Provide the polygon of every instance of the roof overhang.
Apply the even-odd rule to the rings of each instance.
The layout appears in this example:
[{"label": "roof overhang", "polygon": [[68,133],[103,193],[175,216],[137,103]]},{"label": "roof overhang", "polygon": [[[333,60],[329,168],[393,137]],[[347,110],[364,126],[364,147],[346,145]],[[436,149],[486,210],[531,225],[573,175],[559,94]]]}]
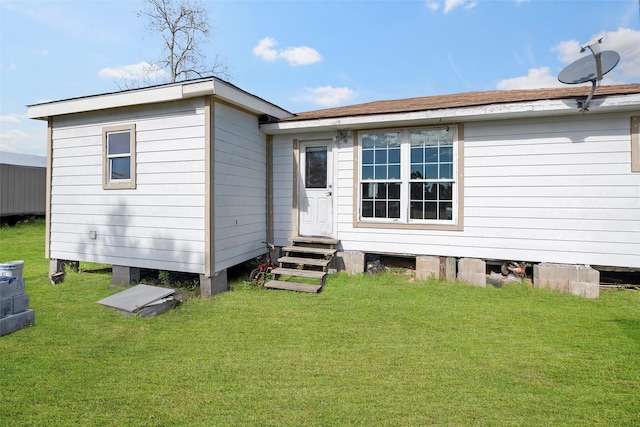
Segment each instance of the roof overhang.
[{"label": "roof overhang", "polygon": [[266,115],[281,119],[292,117],[293,114],[262,99],[246,92],[227,82],[212,77],[209,78],[125,91],[50,102],[28,106],[28,117],[32,119],[40,119],[45,120],[50,117],[93,111],[141,105],[153,104],[206,96],[213,96],[219,100],[259,115]]},{"label": "roof overhang", "polygon": [[421,111],[401,112],[298,120],[294,118],[283,122],[271,123],[261,125],[261,131],[271,135],[296,133],[306,131],[313,132],[358,129],[367,129],[383,127],[397,127],[413,125],[423,125],[462,122],[466,122],[549,117],[586,115],[640,110],[640,94],[598,97],[591,102],[589,111],[584,113],[579,109],[578,104],[579,99],[573,98],[505,103],[499,103],[476,106],[425,110]]}]

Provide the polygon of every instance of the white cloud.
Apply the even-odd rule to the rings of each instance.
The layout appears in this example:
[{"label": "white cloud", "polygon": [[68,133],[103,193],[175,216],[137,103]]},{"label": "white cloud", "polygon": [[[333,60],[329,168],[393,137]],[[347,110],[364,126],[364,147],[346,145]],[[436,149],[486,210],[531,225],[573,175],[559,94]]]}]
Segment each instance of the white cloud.
[{"label": "white cloud", "polygon": [[305,88],[304,94],[302,94],[297,100],[310,102],[314,104],[326,107],[338,106],[352,99],[355,94],[353,90],[347,87],[337,88],[330,86],[321,86],[323,87],[311,88]]},{"label": "white cloud", "polygon": [[564,64],[569,64],[583,55],[580,52],[581,44],[576,40],[570,40],[566,41],[562,41],[555,46],[551,48],[551,51],[558,52],[558,59]]},{"label": "white cloud", "polygon": [[[634,81],[640,78],[640,31],[625,28],[621,28],[616,31],[603,32],[592,37],[593,39],[603,37],[600,47],[602,51],[607,50],[613,50],[619,53],[621,59],[619,63],[603,80],[603,84],[622,84]],[[589,41],[580,42],[576,40],[566,40],[558,43],[550,49],[558,53],[558,61],[562,64],[556,72],[552,72],[550,67],[546,66],[530,69],[527,75],[498,81],[497,88],[502,90],[511,89],[522,89],[552,87],[565,87],[557,79],[557,75],[562,68],[572,62],[586,55],[591,55],[590,50],[580,53],[581,45]]]},{"label": "white cloud", "polygon": [[288,48],[278,55],[288,61],[290,65],[294,66],[303,65],[309,65],[323,60],[323,58],[315,49],[305,46],[298,47]]},{"label": "white cloud", "polygon": [[10,143],[14,142],[18,142],[29,138],[28,134],[21,130],[17,129],[8,129],[10,130],[0,132],[0,140],[4,146],[5,141],[6,142]]},{"label": "white cloud", "polygon": [[46,122],[37,120],[30,120],[17,123],[10,129],[3,127],[0,131],[0,151],[4,151],[16,153],[39,155],[45,155],[47,143],[47,129]]},{"label": "white cloud", "polygon": [[503,80],[499,81],[496,88],[500,90],[521,89],[531,89],[555,87],[563,86],[552,73],[549,67],[539,67],[541,68],[530,69],[527,75]]},{"label": "white cloud", "polygon": [[[445,14],[450,12],[457,8],[461,7],[465,9],[470,9],[474,8],[477,4],[477,0],[444,0],[444,5],[443,9]],[[427,8],[433,11],[439,10],[442,5],[440,1],[436,0],[426,0],[426,4]]]},{"label": "white cloud", "polygon": [[277,50],[273,49],[278,44],[273,38],[269,37],[264,37],[253,49],[253,53],[257,56],[267,61],[271,62],[276,60],[279,55]]},{"label": "white cloud", "polygon": [[445,0],[444,9],[444,13],[446,14],[458,7],[463,7],[466,9],[470,9],[476,6],[477,2],[473,1],[463,0]]},{"label": "white cloud", "polygon": [[24,116],[19,114],[11,113],[13,114],[3,115],[5,116],[0,116],[0,122],[13,123],[20,123],[22,120]]},{"label": "white cloud", "polygon": [[440,7],[440,5],[438,2],[429,0],[426,3],[427,8],[433,11],[437,11]]},{"label": "white cloud", "polygon": [[322,55],[314,49],[306,46],[290,47],[284,50],[278,50],[274,48],[278,45],[276,40],[270,37],[264,37],[253,49],[253,53],[257,56],[267,61],[272,62],[280,58],[286,60],[291,66],[308,65],[322,61],[323,59]]},{"label": "white cloud", "polygon": [[99,71],[99,76],[102,77],[129,80],[162,80],[168,78],[168,73],[164,70],[160,68],[155,64],[150,64],[144,61],[137,64],[133,64],[117,67],[112,67],[104,68]]},{"label": "white cloud", "polygon": [[20,152],[19,148],[24,142],[29,140],[30,136],[25,132],[21,130],[17,129],[8,129],[0,132],[0,151],[15,152],[15,153]]},{"label": "white cloud", "polygon": [[608,32],[604,33],[604,38],[601,48],[604,50],[613,50],[618,52],[621,58],[619,63],[611,73],[618,78],[621,78],[624,82],[628,82],[632,80],[636,80],[640,78],[640,31],[629,29],[621,28],[614,32]]}]

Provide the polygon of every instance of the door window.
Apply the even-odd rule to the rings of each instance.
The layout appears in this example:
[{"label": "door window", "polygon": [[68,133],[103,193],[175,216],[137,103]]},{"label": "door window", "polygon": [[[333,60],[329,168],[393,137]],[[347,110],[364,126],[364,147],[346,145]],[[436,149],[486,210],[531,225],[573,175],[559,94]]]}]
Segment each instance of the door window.
[{"label": "door window", "polygon": [[321,147],[307,147],[305,153],[306,160],[305,171],[305,188],[327,188],[327,149],[326,145]]}]

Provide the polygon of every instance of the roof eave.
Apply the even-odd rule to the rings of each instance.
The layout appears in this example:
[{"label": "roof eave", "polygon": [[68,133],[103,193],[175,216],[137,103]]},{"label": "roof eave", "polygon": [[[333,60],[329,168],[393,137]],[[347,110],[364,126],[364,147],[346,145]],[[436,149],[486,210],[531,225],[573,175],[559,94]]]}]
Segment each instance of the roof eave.
[{"label": "roof eave", "polygon": [[596,114],[626,111],[637,111],[640,107],[640,94],[612,96],[592,99],[589,112],[583,113],[578,107],[578,99],[574,98],[505,103],[499,103],[476,106],[450,108],[415,111],[313,119],[296,121],[297,120],[265,124],[260,127],[263,132],[274,135],[295,133],[302,131],[311,131],[315,132],[331,130],[348,129],[364,129],[378,127],[391,127],[411,125],[420,125],[448,123],[527,118],[566,115]]},{"label": "roof eave", "polygon": [[292,117],[291,113],[272,104],[239,89],[232,85],[214,77],[201,80],[120,92],[85,97],[39,104],[28,106],[28,118],[45,120],[50,117],[85,112],[174,101],[204,96],[214,96],[220,100],[260,115],[264,114],[281,119]]}]

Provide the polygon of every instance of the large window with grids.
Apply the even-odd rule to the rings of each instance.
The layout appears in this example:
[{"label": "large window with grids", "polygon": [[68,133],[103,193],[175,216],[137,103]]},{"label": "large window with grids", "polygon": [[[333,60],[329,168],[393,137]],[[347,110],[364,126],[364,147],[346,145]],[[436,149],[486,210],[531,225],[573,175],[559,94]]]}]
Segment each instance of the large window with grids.
[{"label": "large window with grids", "polygon": [[457,220],[458,200],[458,142],[457,127],[419,128],[361,132],[359,136],[359,221],[363,223],[443,224],[455,225]]}]

